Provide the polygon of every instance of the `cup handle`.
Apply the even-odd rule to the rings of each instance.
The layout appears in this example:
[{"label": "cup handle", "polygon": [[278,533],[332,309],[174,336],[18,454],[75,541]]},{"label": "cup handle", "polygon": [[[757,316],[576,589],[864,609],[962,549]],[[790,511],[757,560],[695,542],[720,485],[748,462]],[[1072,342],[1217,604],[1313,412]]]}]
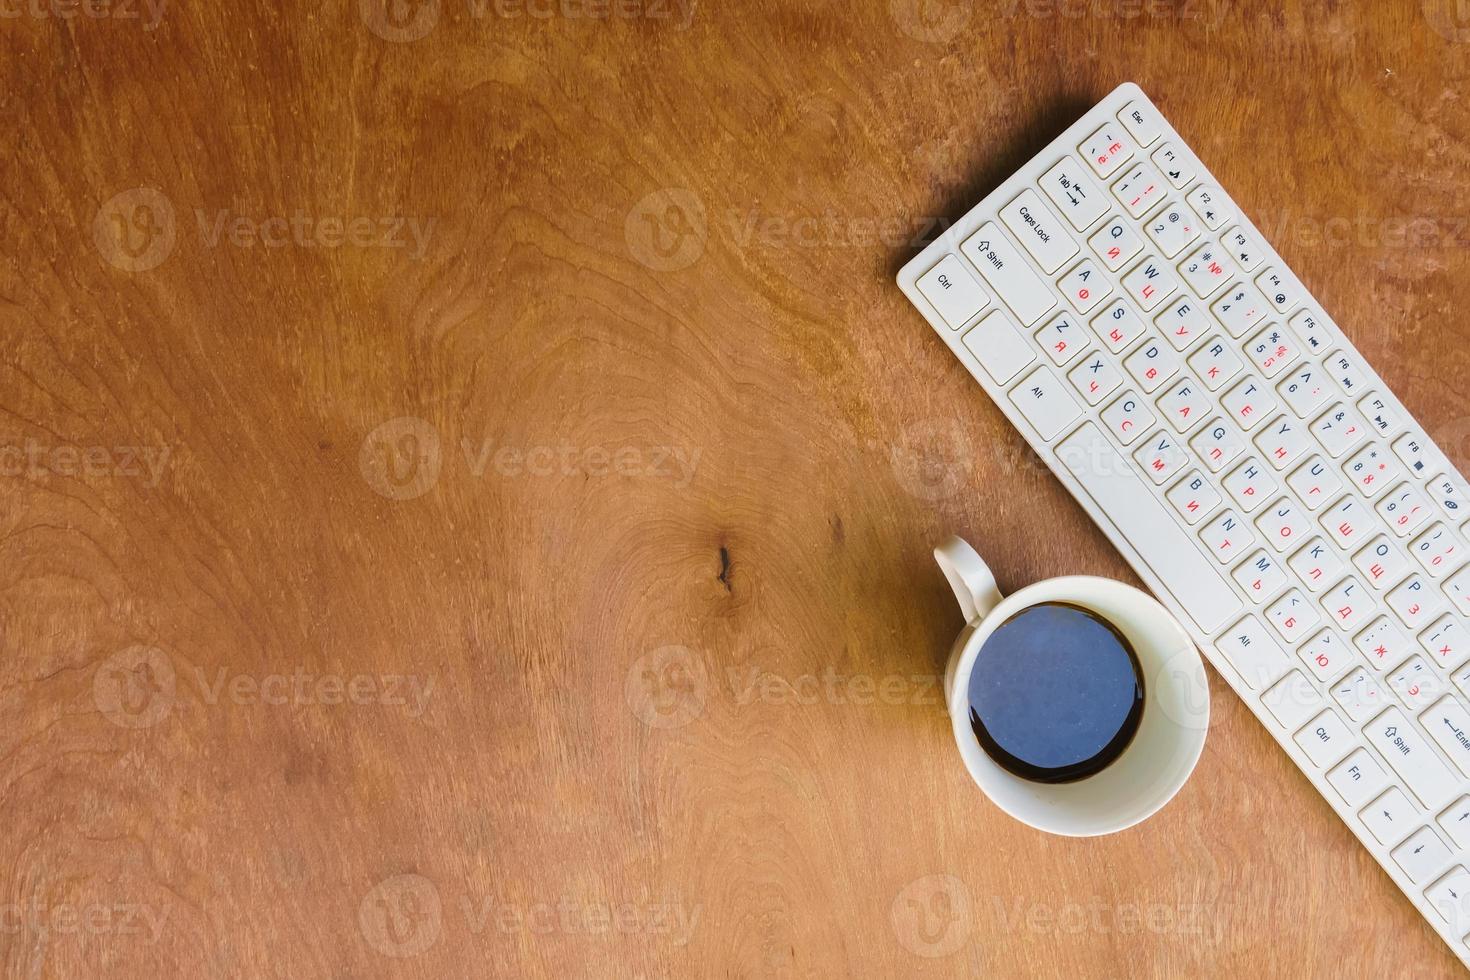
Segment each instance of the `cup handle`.
[{"label": "cup handle", "polygon": [[972,546],[958,536],[952,536],[934,550],[934,558],[951,587],[967,622],[972,622],[987,615],[1002,599],[991,571]]}]

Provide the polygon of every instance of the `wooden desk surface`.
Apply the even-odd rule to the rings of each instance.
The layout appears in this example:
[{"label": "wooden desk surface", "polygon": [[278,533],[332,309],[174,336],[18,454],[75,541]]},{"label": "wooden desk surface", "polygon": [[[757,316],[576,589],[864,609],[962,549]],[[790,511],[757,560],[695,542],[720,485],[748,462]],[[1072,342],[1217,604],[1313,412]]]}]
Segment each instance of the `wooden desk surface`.
[{"label": "wooden desk surface", "polygon": [[934,679],[960,620],[928,550],[949,531],[968,535],[1010,588],[1062,572],[1134,577],[893,286],[901,262],[1118,82],[1132,77],[1152,95],[1451,456],[1470,463],[1467,333],[1470,27],[1436,2],[1259,5],[1223,0],[1013,0],[998,8],[924,0],[817,5],[640,0],[442,0],[390,10],[379,0],[277,5],[24,0],[0,21],[6,143],[0,269],[0,643],[0,963],[13,977],[904,976],[1452,975],[1459,965],[1247,712],[1213,674],[1215,723],[1199,770],[1174,803],[1140,828],[1104,840],[1066,841],[1025,830],[986,802],[958,764]]}]

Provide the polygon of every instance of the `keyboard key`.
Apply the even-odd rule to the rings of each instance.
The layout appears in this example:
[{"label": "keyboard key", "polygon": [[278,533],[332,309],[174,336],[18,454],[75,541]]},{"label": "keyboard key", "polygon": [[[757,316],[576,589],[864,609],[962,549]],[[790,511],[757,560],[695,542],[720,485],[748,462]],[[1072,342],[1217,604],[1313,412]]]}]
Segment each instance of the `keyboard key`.
[{"label": "keyboard key", "polygon": [[1129,391],[1111,404],[1101,415],[1105,427],[1125,446],[1142,436],[1154,423],[1155,417],[1148,407],[1147,402],[1141,399],[1136,392]]},{"label": "keyboard key", "polygon": [[952,329],[958,329],[980,312],[989,303],[989,297],[955,255],[947,255],[915,283],[919,290]]},{"label": "keyboard key", "polygon": [[1221,236],[1222,243],[1230,252],[1235,262],[1247,273],[1254,271],[1265,260],[1265,249],[1255,234],[1241,225],[1237,225]]},{"label": "keyboard key", "polygon": [[1377,503],[1376,510],[1396,537],[1406,537],[1410,535],[1430,517],[1429,503],[1413,484],[1401,483]]},{"label": "keyboard key", "polygon": [[1089,336],[1086,330],[1071,313],[1062,313],[1038,331],[1035,337],[1036,343],[1044,349],[1053,362],[1059,366],[1067,364],[1083,351],[1089,340]]},{"label": "keyboard key", "polygon": [[1369,512],[1362,503],[1352,496],[1346,496],[1323,514],[1321,522],[1337,544],[1346,551],[1352,551],[1363,541],[1367,539],[1375,527]]},{"label": "keyboard key", "polygon": [[1108,203],[1104,195],[1091,178],[1084,173],[1074,158],[1067,156],[1052,167],[1041,179],[1040,184],[1044,191],[1073,227],[1079,232],[1090,226],[1107,211]]},{"label": "keyboard key", "polygon": [[1147,161],[1139,161],[1130,165],[1112,188],[1114,196],[1134,219],[1139,218],[1162,199],[1167,187],[1158,171]]},{"label": "keyboard key", "polygon": [[1157,401],[1160,412],[1167,418],[1174,429],[1182,434],[1207,417],[1213,406],[1197,383],[1187,376],[1175,384]]},{"label": "keyboard key", "polygon": [[993,222],[985,222],[978,231],[961,245],[961,249],[1000,299],[1020,321],[1023,326],[1031,326],[1057,304],[1050,285],[1036,275],[1018,250],[1012,246]]},{"label": "keyboard key", "polygon": [[1176,352],[1158,340],[1149,340],[1141,346],[1125,360],[1125,367],[1139,383],[1145,393],[1151,393],[1179,371],[1179,358]]},{"label": "keyboard key", "polygon": [[1344,466],[1344,470],[1349,479],[1362,494],[1370,500],[1389,487],[1402,476],[1402,470],[1386,446],[1371,442],[1351,457]]},{"label": "keyboard key", "polygon": [[1414,656],[1392,672],[1388,679],[1388,685],[1411,711],[1419,711],[1427,707],[1440,697],[1450,693],[1449,683],[1432,670],[1422,657]]},{"label": "keyboard key", "polygon": [[1463,773],[1470,776],[1470,714],[1458,698],[1448,694],[1419,716],[1431,738]]},{"label": "keyboard key", "polygon": [[1309,630],[1321,622],[1321,618],[1314,604],[1310,602],[1296,589],[1290,589],[1270,605],[1266,611],[1267,620],[1287,644],[1293,644]]},{"label": "keyboard key", "polygon": [[1216,418],[1199,433],[1191,439],[1191,445],[1211,472],[1218,472],[1242,453],[1245,449],[1245,441],[1231,426],[1222,419]]},{"label": "keyboard key", "polygon": [[1068,378],[1076,389],[1090,405],[1096,405],[1122,384],[1122,377],[1110,359],[1105,359],[1097,350],[1088,354],[1079,365],[1069,372]]},{"label": "keyboard key", "polygon": [[1344,485],[1335,470],[1331,468],[1318,456],[1313,456],[1289,475],[1287,481],[1290,487],[1310,510],[1315,510],[1334,498]]},{"label": "keyboard key", "polygon": [[1211,309],[1219,321],[1233,337],[1240,337],[1264,318],[1267,310],[1266,303],[1254,286],[1247,283],[1237,282],[1212,304]]},{"label": "keyboard key", "polygon": [[1099,128],[1078,147],[1079,153],[1088,163],[1098,177],[1107,178],[1134,155],[1135,149],[1133,142],[1120,124],[1111,122]]},{"label": "keyboard key", "polygon": [[1419,574],[1411,574],[1406,580],[1388,593],[1385,600],[1403,625],[1411,631],[1417,631],[1436,618],[1443,611],[1443,601]]},{"label": "keyboard key", "polygon": [[1461,934],[1470,928],[1470,875],[1462,865],[1453,868],[1425,891],[1425,898],[1437,914],[1451,925],[1453,934]]},{"label": "keyboard key", "polygon": [[1375,715],[1389,704],[1388,696],[1379,683],[1361,667],[1357,667],[1331,686],[1332,697],[1355,724]]},{"label": "keyboard key", "polygon": [[1294,463],[1314,445],[1304,424],[1285,415],[1281,415],[1260,430],[1253,441],[1275,470],[1285,469]]},{"label": "keyboard key", "polygon": [[1053,274],[1078,252],[1077,244],[1044,204],[1036,192],[1028,188],[1020,193],[1011,203],[1001,210],[1000,217],[1023,247],[1029,252],[1043,272]]},{"label": "keyboard key", "polygon": [[1155,318],[1155,323],[1177,351],[1185,350],[1213,329],[1213,323],[1204,313],[1203,308],[1196,306],[1194,301],[1186,296],[1180,296]]},{"label": "keyboard key", "polygon": [[1337,351],[1326,358],[1324,363],[1336,382],[1350,398],[1356,398],[1366,390],[1368,382],[1365,374],[1353,358],[1343,351]]},{"label": "keyboard key", "polygon": [[1197,249],[1177,267],[1192,291],[1201,298],[1210,296],[1233,278],[1237,267],[1226,257],[1222,248],[1208,241]]},{"label": "keyboard key", "polygon": [[1256,285],[1272,304],[1279,313],[1286,313],[1298,306],[1304,295],[1283,272],[1273,269],[1268,269],[1255,278]]},{"label": "keyboard key", "polygon": [[1398,664],[1417,648],[1396,624],[1387,617],[1380,615],[1354,638],[1354,645],[1375,670],[1380,671]]},{"label": "keyboard key", "polygon": [[1114,301],[1091,320],[1091,327],[1113,354],[1127,347],[1145,331],[1144,322],[1120,299]]},{"label": "keyboard key", "polygon": [[1142,261],[1123,278],[1122,283],[1123,289],[1145,312],[1150,311],[1166,298],[1178,290],[1178,282],[1163,263],[1155,257],[1149,256]]},{"label": "keyboard key", "polygon": [[1049,440],[1061,432],[1081,415],[1081,409],[1048,367],[1037,368],[1009,393],[1009,397],[1043,440]]},{"label": "keyboard key", "polygon": [[1136,101],[1131,103],[1118,113],[1118,117],[1139,146],[1148,147],[1158,139],[1163,131],[1163,122],[1150,104]]},{"label": "keyboard key", "polygon": [[1155,150],[1151,158],[1156,165],[1175,189],[1182,189],[1192,182],[1196,174],[1194,165],[1186,153],[1176,148],[1173,143],[1165,143]]},{"label": "keyboard key", "polygon": [[1338,762],[1353,748],[1357,747],[1357,742],[1343,721],[1330,709],[1322,712],[1295,735],[1294,739],[1307,755],[1313,764],[1321,769]]},{"label": "keyboard key", "polygon": [[1112,292],[1112,285],[1089,259],[1084,259],[1059,280],[1058,288],[1081,313],[1087,313]]},{"label": "keyboard key", "polygon": [[1434,523],[1411,543],[1410,551],[1432,578],[1440,578],[1459,566],[1464,551],[1454,533],[1440,523]]},{"label": "keyboard key", "polygon": [[1133,543],[1140,557],[1186,613],[1206,634],[1215,631],[1241,608],[1242,602],[1206,559],[1095,425],[1087,423],[1057,448],[1058,460],[1077,480],[1088,495],[1123,537]]},{"label": "keyboard key", "polygon": [[1233,570],[1232,575],[1253,602],[1261,603],[1287,582],[1286,575],[1274,559],[1263,550],[1258,550]]},{"label": "keyboard key", "polygon": [[1233,211],[1223,193],[1216,187],[1201,185],[1188,195],[1187,200],[1209,229],[1216,230],[1234,217]]},{"label": "keyboard key", "polygon": [[1205,517],[1220,501],[1220,496],[1213,484],[1205,479],[1197,469],[1189,473],[1168,491],[1166,497],[1187,525],[1193,526]]},{"label": "keyboard key", "polygon": [[1239,383],[1223,396],[1221,403],[1234,421],[1247,431],[1265,419],[1277,406],[1277,402],[1269,387],[1263,382],[1248,375],[1244,380]]},{"label": "keyboard key", "polygon": [[1290,327],[1300,341],[1303,349],[1309,353],[1319,355],[1331,346],[1331,335],[1327,329],[1325,321],[1310,309],[1303,309],[1292,316],[1289,322]]},{"label": "keyboard key", "polygon": [[1374,589],[1381,590],[1397,583],[1409,569],[1408,561],[1400,550],[1385,535],[1379,534],[1353,556],[1353,564]]},{"label": "keyboard key", "polygon": [[1470,616],[1470,566],[1449,577],[1444,584],[1444,592],[1459,611],[1464,615]]},{"label": "keyboard key", "polygon": [[1277,375],[1299,356],[1294,342],[1282,327],[1273,323],[1258,333],[1246,344],[1245,349],[1257,370],[1268,379]]},{"label": "keyboard key", "polygon": [[1253,536],[1238,516],[1232,511],[1227,510],[1208,522],[1200,532],[1200,537],[1219,563],[1226,564],[1233,558],[1254,542]]},{"label": "keyboard key", "polygon": [[1464,514],[1466,499],[1465,493],[1458,481],[1442,473],[1426,483],[1426,491],[1434,503],[1452,520],[1459,520]]},{"label": "keyboard key", "polygon": [[1451,615],[1446,614],[1427,627],[1419,636],[1420,644],[1441,668],[1447,668],[1462,661],[1465,657],[1470,656],[1470,633],[1461,622]]},{"label": "keyboard key", "polygon": [[1441,459],[1422,435],[1415,433],[1409,433],[1396,440],[1393,445],[1394,450],[1411,474],[1419,479],[1423,479],[1436,469]]},{"label": "keyboard key", "polygon": [[1403,422],[1399,414],[1384,397],[1377,393],[1371,392],[1358,401],[1357,406],[1372,431],[1380,438],[1390,438],[1402,428]]},{"label": "keyboard key", "polygon": [[1143,242],[1127,223],[1119,217],[1108,222],[1089,239],[1089,245],[1102,260],[1108,269],[1115,272],[1142,249]]},{"label": "keyboard key", "polygon": [[1216,647],[1251,690],[1261,690],[1267,687],[1285,672],[1291,664],[1280,647],[1255,617],[1246,617],[1217,640]]},{"label": "keyboard key", "polygon": [[1327,775],[1328,781],[1350,807],[1357,808],[1381,791],[1388,783],[1388,775],[1365,749],[1357,748]]},{"label": "keyboard key", "polygon": [[1312,424],[1312,431],[1332,459],[1340,458],[1364,439],[1367,434],[1366,425],[1354,410],[1338,404],[1325,413]]},{"label": "keyboard key", "polygon": [[1404,838],[1418,819],[1418,811],[1400,789],[1392,788],[1362,810],[1359,815],[1374,837],[1384,844],[1392,845]]},{"label": "keyboard key", "polygon": [[1171,259],[1200,236],[1201,228],[1192,211],[1177,202],[1167,206],[1146,224],[1145,230],[1164,257]]},{"label": "keyboard key", "polygon": [[1311,718],[1319,713],[1326,703],[1314,685],[1298,670],[1292,670],[1262,695],[1261,701],[1287,732],[1296,732]]},{"label": "keyboard key", "polygon": [[1298,505],[1287,498],[1281,498],[1263,512],[1255,522],[1265,541],[1277,552],[1285,551],[1307,538],[1310,524]]},{"label": "keyboard key", "polygon": [[1222,485],[1243,511],[1248,513],[1265,502],[1268,497],[1278,489],[1278,485],[1261,462],[1255,458],[1250,458],[1225,477]]},{"label": "keyboard key", "polygon": [[963,345],[975,358],[990,377],[1000,384],[1006,384],[1035,359],[1034,349],[1021,332],[998,310],[993,310],[979,324],[967,331],[962,340]]},{"label": "keyboard key", "polygon": [[1160,485],[1178,473],[1188,462],[1188,457],[1173,437],[1159,429],[1149,440],[1147,444],[1134,453],[1134,457],[1156,485]]},{"label": "keyboard key", "polygon": [[1188,358],[1191,367],[1210,391],[1216,391],[1240,372],[1245,365],[1233,348],[1218,335],[1210,339]]},{"label": "keyboard key", "polygon": [[1470,848],[1470,796],[1464,796],[1438,816],[1438,823],[1455,845],[1463,849]]},{"label": "keyboard key", "polygon": [[[1381,753],[1387,762],[1419,800],[1431,809],[1441,808],[1452,798],[1459,781],[1437,757],[1399,709],[1392,706],[1362,729],[1370,745]],[[1384,844],[1393,842],[1375,834]]]},{"label": "keyboard key", "polygon": [[1277,390],[1296,416],[1304,419],[1310,416],[1325,404],[1332,394],[1322,380],[1323,375],[1320,368],[1311,362],[1300,365],[1277,386]]},{"label": "keyboard key", "polygon": [[1391,852],[1393,859],[1411,880],[1416,883],[1422,882],[1441,869],[1451,858],[1451,852],[1441,839],[1428,827],[1422,827]]},{"label": "keyboard key", "polygon": [[1373,608],[1371,600],[1361,583],[1350,575],[1323,595],[1322,604],[1333,624],[1344,631],[1352,632],[1365,621]]},{"label": "keyboard key", "polygon": [[1288,560],[1288,566],[1312,593],[1319,592],[1338,579],[1345,567],[1337,552],[1328,546],[1322,538],[1318,537],[1311,540]]}]

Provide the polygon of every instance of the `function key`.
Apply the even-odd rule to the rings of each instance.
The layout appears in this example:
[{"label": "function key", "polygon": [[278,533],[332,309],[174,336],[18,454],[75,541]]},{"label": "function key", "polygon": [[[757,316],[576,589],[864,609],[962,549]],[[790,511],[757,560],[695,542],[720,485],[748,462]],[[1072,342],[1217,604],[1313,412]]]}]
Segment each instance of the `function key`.
[{"label": "function key", "polygon": [[1397,412],[1384,397],[1376,393],[1371,393],[1358,401],[1358,407],[1371,427],[1382,437],[1390,437],[1398,431],[1402,424]]},{"label": "function key", "polygon": [[1434,503],[1438,505],[1451,520],[1456,520],[1463,515],[1466,502],[1465,494],[1457,479],[1450,477],[1448,473],[1442,473],[1426,483],[1426,489]]},{"label": "function key", "polygon": [[1151,158],[1156,166],[1161,170],[1168,181],[1177,189],[1182,189],[1195,179],[1196,172],[1195,167],[1186,153],[1176,148],[1174,144],[1166,142],[1155,150]]},{"label": "function key", "polygon": [[1204,221],[1207,227],[1212,230],[1218,229],[1235,215],[1225,195],[1218,188],[1202,184],[1188,195],[1187,201]]},{"label": "function key", "polygon": [[1319,316],[1308,309],[1303,309],[1292,316],[1289,323],[1306,350],[1315,354],[1326,350],[1330,344],[1330,337],[1325,323]]},{"label": "function key", "polygon": [[1132,228],[1120,218],[1116,218],[1106,224],[1089,239],[1089,244],[1095,253],[1099,256],[1110,271],[1116,271],[1142,249],[1142,241]]},{"label": "function key", "polygon": [[1259,239],[1243,225],[1236,225],[1222,236],[1222,243],[1230,252],[1234,260],[1247,273],[1254,271],[1266,258],[1265,250]]},{"label": "function key", "polygon": [[1107,211],[1108,203],[1102,192],[1073,157],[1067,156],[1051,168],[1041,179],[1040,184],[1051,200],[1077,231],[1081,231],[1091,225]]},{"label": "function key", "polygon": [[1438,459],[1427,439],[1420,434],[1411,432],[1402,436],[1394,442],[1392,447],[1401,460],[1416,479],[1423,479],[1430,475],[1437,463]]},{"label": "function key", "polygon": [[1287,313],[1301,302],[1302,293],[1282,273],[1274,269],[1268,269],[1255,279],[1257,285],[1279,313]]},{"label": "function key", "polygon": [[1134,142],[1120,123],[1109,122],[1098,129],[1078,147],[1080,153],[1099,177],[1107,178],[1135,154]]},{"label": "function key", "polygon": [[1344,392],[1354,399],[1369,388],[1366,376],[1345,351],[1338,351],[1328,356],[1324,363]]},{"label": "function key", "polygon": [[1139,162],[1132,165],[1120,179],[1112,186],[1113,194],[1133,218],[1139,218],[1160,200],[1166,189],[1163,179],[1152,165],[1146,162]]},{"label": "function key", "polygon": [[1150,104],[1140,101],[1133,101],[1117,114],[1118,116],[1140,147],[1148,147],[1159,138],[1163,130],[1162,120]]},{"label": "function key", "polygon": [[916,284],[919,290],[952,329],[958,329],[980,312],[989,302],[988,295],[955,255],[951,254],[946,256],[929,271],[919,278]]},{"label": "function key", "polygon": [[1001,219],[1046,274],[1053,274],[1079,251],[1076,243],[1034,191],[1026,189],[1000,212]]},{"label": "function key", "polygon": [[1350,807],[1358,807],[1381,791],[1388,781],[1386,773],[1365,749],[1358,748],[1328,774],[1328,781]]}]

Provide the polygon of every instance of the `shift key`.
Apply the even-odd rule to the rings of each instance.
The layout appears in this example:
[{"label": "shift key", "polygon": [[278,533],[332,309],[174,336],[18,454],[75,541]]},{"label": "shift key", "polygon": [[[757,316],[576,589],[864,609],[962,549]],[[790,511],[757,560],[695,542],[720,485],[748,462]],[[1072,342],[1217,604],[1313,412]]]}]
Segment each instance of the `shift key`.
[{"label": "shift key", "polygon": [[1438,810],[1450,802],[1460,783],[1398,708],[1389,708],[1362,729],[1367,739],[1428,809]]},{"label": "shift key", "polygon": [[961,250],[1024,326],[1030,327],[1057,304],[1050,286],[1039,278],[1018,249],[1014,247],[994,222],[986,222],[978,231],[961,245]]}]

